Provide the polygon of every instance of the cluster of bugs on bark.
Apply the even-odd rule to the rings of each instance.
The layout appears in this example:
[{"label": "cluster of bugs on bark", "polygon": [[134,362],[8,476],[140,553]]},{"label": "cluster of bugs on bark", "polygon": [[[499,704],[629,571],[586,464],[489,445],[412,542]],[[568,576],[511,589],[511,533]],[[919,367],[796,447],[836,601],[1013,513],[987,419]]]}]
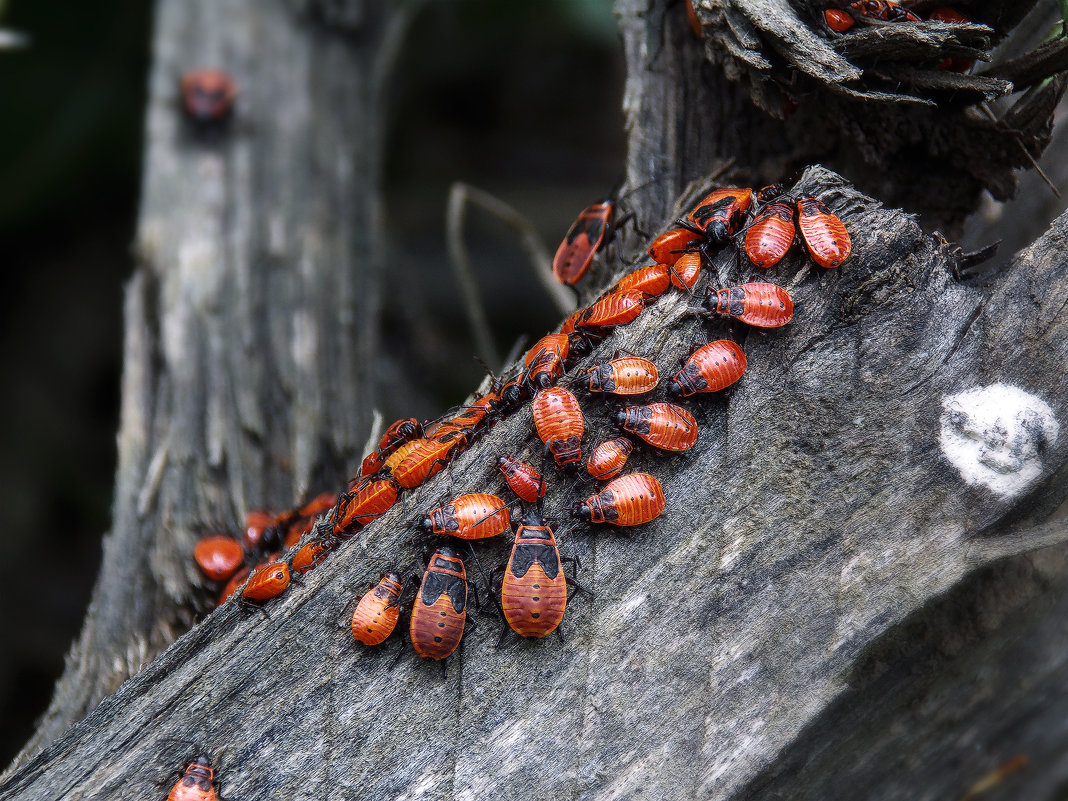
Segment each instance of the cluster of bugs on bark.
[{"label": "cluster of bugs on bark", "polygon": [[[315,569],[412,491],[443,470],[501,421],[529,404],[531,433],[542,443],[528,455],[499,455],[491,474],[502,484],[450,493],[417,512],[409,527],[435,548],[421,572],[388,569],[356,602],[345,625],[362,648],[386,644],[406,615],[408,637],[417,656],[441,662],[455,652],[475,622],[468,609],[481,609],[480,593],[488,594],[502,621],[502,632],[535,639],[560,631],[573,590],[586,591],[564,565],[578,560],[561,556],[559,540],[576,528],[645,526],[665,512],[671,493],[650,470],[650,459],[685,459],[701,434],[694,402],[732,387],[744,377],[748,358],[732,338],[716,338],[694,347],[674,365],[657,364],[653,355],[617,350],[611,357],[585,361],[593,347],[639,317],[673,289],[691,301],[690,310],[720,329],[771,331],[791,322],[795,308],[788,290],[768,280],[716,286],[709,276],[704,294],[695,294],[712,256],[733,243],[754,268],[766,269],[780,262],[797,242],[820,267],[835,268],[847,259],[852,248],[846,227],[817,197],[787,194],[777,184],[757,191],[742,186],[713,189],[647,247],[653,263],[635,268],[529,348],[505,377],[494,378],[487,392],[429,422],[405,417],[389,426],[341,493],[325,493],[284,512],[249,511],[241,539],[214,535],[198,542],[194,558],[208,580],[228,583],[219,601],[239,592],[240,603],[261,605],[282,594],[294,578]],[[566,284],[579,281],[609,237],[615,204],[604,201],[584,210],[561,244],[553,269]],[[486,574],[477,566],[485,587],[472,581],[460,551],[474,552],[511,528],[515,538],[506,563]],[[547,500],[569,518],[566,528],[543,512]],[[641,464],[627,472],[632,458]]]}]

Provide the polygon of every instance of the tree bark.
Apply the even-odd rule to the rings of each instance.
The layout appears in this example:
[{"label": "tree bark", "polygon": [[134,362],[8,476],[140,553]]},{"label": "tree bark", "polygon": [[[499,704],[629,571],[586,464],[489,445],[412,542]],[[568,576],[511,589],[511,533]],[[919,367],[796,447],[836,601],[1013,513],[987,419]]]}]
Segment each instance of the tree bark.
[{"label": "tree bark", "polygon": [[[693,314],[699,300],[672,289],[571,368],[563,381],[582,399],[587,429],[584,451],[613,432],[614,405],[588,395],[581,385],[585,367],[622,349],[655,359],[665,379],[700,342],[727,336],[744,346],[749,370],[733,389],[687,402],[701,429],[697,447],[676,456],[639,448],[627,468],[655,474],[664,485],[668,508],[657,520],[630,533],[570,519],[570,504],[599,490],[592,481],[544,465],[552,485],[545,505],[565,550],[581,558],[580,580],[596,595],[574,598],[565,619],[566,641],[527,642],[509,634],[499,649],[493,616],[485,614],[446,669],[417,659],[402,642],[381,650],[356,647],[347,629],[351,603],[387,567],[416,572],[422,563],[411,525],[431,507],[462,492],[503,490],[492,456],[505,452],[537,462],[542,451],[525,404],[429,482],[355,537],[260,616],[229,602],[206,617],[44,750],[27,756],[0,780],[3,798],[158,797],[199,748],[212,756],[221,795],[364,799],[838,798],[863,792],[872,799],[967,798],[976,782],[999,765],[1029,763],[988,791],[988,798],[1053,798],[1066,778],[1068,531],[1063,515],[1068,439],[1060,429],[1067,410],[1068,307],[1067,214],[1029,248],[977,281],[960,281],[961,252],[922,231],[913,217],[864,195],[818,166],[790,190],[816,193],[844,220],[853,238],[853,255],[839,270],[821,270],[798,250],[768,277],[791,288],[797,310],[791,325],[767,332]],[[718,153],[691,159],[716,120],[672,127],[693,108],[678,85],[651,90],[633,72],[627,95],[631,187],[662,170],[676,181],[640,197],[641,227],[654,233],[671,224],[673,199],[698,163],[710,170]],[[713,255],[699,289],[738,282],[749,275],[733,245]],[[625,46],[652,56],[632,26],[642,11],[621,2]],[[510,542],[477,543],[481,565],[504,564]],[[667,23],[662,59],[679,58],[680,33]],[[161,476],[156,497],[178,492],[183,474]],[[654,128],[655,97],[660,91],[669,109]],[[320,368],[303,389],[310,394],[329,371]],[[185,569],[192,533],[174,558]],[[219,469],[208,446],[193,456]],[[142,446],[141,473],[153,452]]]},{"label": "tree bark", "polygon": [[[190,555],[196,539],[212,526],[238,531],[249,507],[287,508],[296,497],[339,484],[356,461],[369,427],[375,394],[371,376],[377,336],[382,83],[408,9],[385,11],[356,2],[302,8],[280,1],[257,3],[160,1],[157,9],[142,206],[135,249],[140,265],[126,291],[122,414],[112,527],[87,618],[47,711],[26,753],[46,745],[137,671],[193,622],[190,607],[202,597]],[[197,128],[181,115],[177,81],[186,70],[206,66],[227,69],[239,86],[235,115],[225,128]]]}]

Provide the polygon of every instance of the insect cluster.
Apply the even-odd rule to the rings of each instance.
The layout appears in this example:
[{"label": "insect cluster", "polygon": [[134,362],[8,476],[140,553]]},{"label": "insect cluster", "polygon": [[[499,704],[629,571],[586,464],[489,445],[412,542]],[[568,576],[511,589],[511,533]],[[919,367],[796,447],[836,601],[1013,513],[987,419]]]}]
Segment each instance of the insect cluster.
[{"label": "insect cluster", "polygon": [[[287,590],[292,575],[312,571],[353,536],[391,509],[405,493],[425,483],[500,421],[529,405],[532,428],[544,446],[541,469],[511,455],[499,455],[495,465],[511,501],[482,486],[424,511],[411,525],[426,536],[450,539],[433,551],[421,576],[389,570],[356,603],[347,624],[355,641],[370,648],[389,641],[405,614],[411,647],[419,657],[442,661],[454,653],[476,620],[468,615],[470,603],[481,611],[485,591],[508,628],[523,638],[542,638],[559,629],[574,589],[588,593],[564,567],[578,560],[562,557],[556,524],[543,516],[543,504],[553,489],[578,525],[640,526],[661,516],[668,504],[661,481],[649,471],[626,471],[628,460],[644,447],[663,454],[683,453],[697,444],[700,426],[685,403],[730,387],[744,375],[748,363],[741,347],[731,339],[714,339],[694,349],[663,382],[659,365],[645,356],[623,352],[579,366],[594,345],[634,319],[673,288],[696,300],[694,289],[711,254],[734,243],[756,269],[766,269],[782,260],[797,240],[817,266],[835,268],[848,258],[852,246],[844,225],[817,198],[801,195],[792,198],[776,185],[758,191],[738,187],[714,190],[647,248],[653,263],[629,272],[601,296],[569,317],[557,332],[541,337],[508,375],[495,379],[487,393],[435,420],[400,419],[389,427],[341,493],[325,493],[282,513],[249,511],[241,538],[212,534],[196,544],[194,558],[207,579],[225,584],[219,603],[236,594],[239,604],[263,604]],[[693,310],[710,319],[723,318],[760,329],[780,328],[792,320],[795,305],[786,289],[770,282],[748,282],[726,287],[709,286]],[[459,550],[462,541],[477,562],[472,543],[497,537],[511,528],[515,537],[507,560],[482,587],[471,580]],[[170,792],[172,801],[210,801],[216,797],[214,772],[207,757],[197,756]],[[584,273],[606,238],[569,237],[561,245],[564,262]],[[545,479],[544,466],[555,465],[557,479]]]},{"label": "insect cluster", "polygon": [[[236,593],[241,604],[262,604],[286,591],[292,575],[313,570],[347,541],[444,468],[502,420],[529,406],[531,425],[544,447],[541,469],[509,454],[495,460],[505,491],[480,486],[423,511],[409,526],[427,538],[451,538],[433,552],[421,576],[389,570],[357,601],[349,623],[354,639],[369,647],[385,643],[407,611],[410,643],[419,656],[441,661],[456,651],[469,624],[469,602],[479,608],[488,589],[499,616],[521,637],[540,638],[558,630],[569,602],[569,585],[584,590],[564,567],[570,560],[561,556],[557,523],[543,516],[543,505],[553,489],[556,507],[568,509],[576,525],[640,526],[658,517],[666,507],[664,487],[652,472],[626,471],[628,460],[642,447],[664,454],[684,453],[698,443],[699,425],[687,404],[695,397],[723,391],[742,378],[748,364],[741,346],[729,339],[714,339],[695,348],[663,382],[660,367],[647,356],[617,351],[613,357],[585,363],[591,349],[673,289],[699,301],[693,310],[710,319],[723,318],[761,329],[779,328],[791,321],[795,306],[786,288],[756,280],[725,287],[711,286],[698,298],[694,290],[711,255],[735,243],[754,268],[765,270],[780,262],[798,241],[817,266],[833,269],[848,258],[852,244],[844,225],[819,199],[809,195],[791,196],[778,185],[758,190],[733,186],[712,191],[670,230],[649,243],[650,264],[635,269],[532,346],[508,375],[494,379],[487,393],[431,422],[408,418],[392,423],[341,493],[326,493],[283,513],[249,512],[241,541],[216,534],[197,543],[195,559],[207,578],[226,583],[219,603]],[[561,281],[579,281],[607,240],[615,204],[604,201],[584,211],[561,244],[553,266]],[[480,587],[472,581],[458,549],[462,540],[473,557],[472,543],[496,537],[511,528],[514,538],[510,556]],[[545,479],[545,465],[555,466],[558,479]]]}]

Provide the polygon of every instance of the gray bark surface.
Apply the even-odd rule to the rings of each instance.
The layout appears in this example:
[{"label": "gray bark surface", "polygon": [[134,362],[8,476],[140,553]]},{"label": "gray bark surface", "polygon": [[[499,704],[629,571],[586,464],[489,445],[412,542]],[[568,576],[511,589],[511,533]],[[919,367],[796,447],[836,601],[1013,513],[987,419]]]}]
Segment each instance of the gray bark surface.
[{"label": "gray bark surface", "polygon": [[[1068,395],[1065,383],[1068,215],[1062,215],[1033,246],[971,284],[956,279],[960,253],[824,169],[811,168],[796,188],[817,193],[844,219],[853,237],[854,255],[840,270],[821,270],[797,251],[767,277],[791,288],[798,309],[790,326],[766,332],[694,315],[704,287],[746,279],[732,246],[715,256],[694,299],[672,290],[607,339],[563,379],[582,399],[587,425],[584,452],[613,431],[614,403],[591,397],[580,387],[585,366],[622,348],[655,359],[665,381],[695,345],[726,335],[743,345],[750,368],[735,388],[686,402],[702,428],[698,446],[678,456],[638,448],[627,469],[651,472],[663,482],[668,508],[655,522],[630,532],[570,520],[570,503],[597,491],[592,482],[543,465],[552,483],[545,510],[595,598],[575,597],[564,620],[565,642],[503,640],[489,612],[446,667],[417,659],[403,641],[381,649],[358,648],[347,629],[351,603],[388,567],[417,572],[424,556],[412,527],[428,509],[463,491],[505,492],[492,458],[504,452],[539,464],[543,448],[532,432],[529,403],[266,608],[266,617],[226,603],[141,668],[130,654],[150,654],[171,635],[158,622],[189,597],[194,526],[215,515],[232,524],[258,499],[287,506],[325,464],[350,459],[372,401],[349,353],[368,344],[351,330],[375,293],[357,289],[374,249],[374,199],[356,176],[378,144],[357,104],[375,102],[370,57],[315,21],[282,6],[264,4],[267,16],[245,31],[245,45],[215,43],[284,74],[351,127],[273,138],[275,127],[307,132],[263,98],[239,111],[232,140],[179,140],[173,108],[150,110],[150,141],[170,142],[181,159],[150,151],[139,249],[146,263],[130,288],[124,397],[143,399],[124,409],[115,525],[90,618],[42,735],[0,782],[3,799],[162,797],[197,750],[211,755],[221,795],[233,801],[254,797],[376,799],[715,799],[828,798],[937,799],[966,797],[976,780],[1021,752],[1030,762],[984,797],[1054,799],[1066,777],[1068,526],[1062,521],[1068,440],[1029,418],[1016,432],[975,424],[945,405],[949,395],[1003,382],[1044,400],[1063,428]],[[655,58],[697,77],[701,62],[677,48],[680,31],[669,31],[661,54],[635,31],[636,10],[621,2],[631,75],[625,104],[632,133],[628,185],[665,173],[673,179],[641,196],[642,227],[655,233],[670,224],[676,194],[734,145],[757,152],[762,136],[716,123],[747,113],[730,92],[706,116],[690,110],[711,89],[639,73]],[[1025,489],[1006,495],[966,481],[939,445],[943,425],[974,440],[1007,479],[1039,465]],[[161,104],[181,67],[160,33],[152,102]],[[487,571],[507,560],[509,539],[476,544]],[[163,1],[157,27],[178,25],[190,6]],[[276,194],[284,215],[250,215],[253,204]],[[150,571],[121,557],[153,547]],[[203,197],[244,225],[220,224]],[[296,18],[303,44],[289,41]]]},{"label": "gray bark surface", "polygon": [[[338,21],[345,16],[281,2],[162,2],[157,7],[144,180],[136,253],[140,266],[126,290],[123,401],[112,530],[105,540],[102,568],[81,635],[67,658],[67,669],[27,752],[46,744],[82,716],[188,627],[200,577],[190,559],[195,540],[211,527],[238,531],[249,507],[285,508],[303,494],[339,484],[357,459],[368,429],[374,400],[370,374],[376,349],[378,201],[381,137],[379,90],[400,11],[382,15],[368,8],[358,20],[368,46],[353,48]],[[226,129],[198,130],[180,114],[178,79],[187,70],[207,66],[228,70],[239,86],[235,114]]]}]

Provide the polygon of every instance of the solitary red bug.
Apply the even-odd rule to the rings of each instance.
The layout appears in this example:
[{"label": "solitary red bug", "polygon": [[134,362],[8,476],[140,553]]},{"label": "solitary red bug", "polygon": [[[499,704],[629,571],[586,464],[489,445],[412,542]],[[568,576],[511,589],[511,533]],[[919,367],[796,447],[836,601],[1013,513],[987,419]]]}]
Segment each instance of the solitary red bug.
[{"label": "solitary red bug", "polygon": [[608,523],[620,526],[632,526],[647,523],[659,516],[665,507],[665,499],[660,482],[652,475],[641,473],[622,475],[611,482],[599,493],[573,505],[573,514],[596,523]]},{"label": "solitary red bug", "polygon": [[422,528],[428,533],[452,536],[465,540],[483,539],[495,536],[508,529],[510,519],[509,510],[505,501],[498,496],[484,493],[473,493],[459,496],[448,503],[429,512],[422,522]]},{"label": "solitary red bug", "polygon": [[657,262],[669,266],[674,264],[682,254],[691,250],[694,243],[701,242],[702,234],[683,227],[672,229],[657,237],[648,248],[649,255]]},{"label": "solitary red bug", "polygon": [[261,603],[274,598],[283,593],[290,583],[291,578],[288,566],[285,562],[272,562],[257,568],[253,571],[246,586],[241,593],[244,600]]},{"label": "solitary red bug", "polygon": [[241,545],[231,537],[222,535],[213,535],[199,539],[194,549],[194,559],[204,574],[210,579],[218,581],[229,579],[240,567],[246,555]]},{"label": "solitary red bug", "polygon": [[350,534],[384,514],[395,504],[398,497],[398,485],[391,477],[377,480],[365,479],[357,486],[352,494],[344,496],[341,500],[333,528],[334,532],[339,535]]},{"label": "solitary red bug", "polygon": [[634,356],[626,356],[598,362],[592,367],[587,369],[589,391],[625,395],[643,394],[655,388],[659,380],[658,372],[655,364],[647,359]]},{"label": "solitary red bug", "polygon": [[355,639],[366,645],[378,645],[388,638],[393,631],[399,618],[399,607],[403,586],[401,578],[398,574],[391,572],[382,575],[377,585],[362,596],[353,613],[351,623],[351,630]]},{"label": "solitary red bug", "polygon": [[669,275],[669,267],[665,264],[658,263],[639,268],[627,274],[617,283],[613,291],[617,292],[629,290],[636,290],[650,296],[657,296],[663,294],[670,284]]},{"label": "solitary red bug", "polygon": [[588,307],[576,322],[576,329],[597,328],[621,325],[633,321],[641,312],[645,304],[646,294],[637,290],[624,290],[610,293]]},{"label": "solitary red bug", "polygon": [[847,259],[851,251],[851,242],[848,232],[840,219],[830,211],[822,201],[812,195],[801,195],[797,197],[798,223],[802,239],[812,259],[820,266],[826,268],[838,267]]},{"label": "solitary red bug", "polygon": [[468,589],[464,565],[456,552],[448,547],[440,547],[435,551],[424,574],[420,588],[412,610],[409,631],[413,647],[419,656],[439,660],[446,658],[456,650],[463,636],[467,612]]},{"label": "solitary red bug", "polygon": [[594,256],[604,243],[614,210],[614,203],[608,199],[594,204],[582,211],[571,226],[557,250],[553,262],[553,273],[561,283],[573,285],[579,281],[588,270]]},{"label": "solitary red bug", "polygon": [[852,16],[843,10],[839,9],[827,9],[824,13],[826,24],[833,30],[840,33],[843,33],[849,30],[854,26],[855,22]]},{"label": "solitary red bug", "polygon": [[792,198],[784,197],[767,204],[761,210],[745,233],[745,253],[754,265],[761,268],[769,268],[775,265],[786,255],[795,238],[795,212]]},{"label": "solitary red bug", "polygon": [[691,291],[696,284],[700,275],[702,259],[701,252],[691,252],[682,255],[669,270],[670,283],[677,288]]},{"label": "solitary red bug", "polygon": [[663,450],[680,451],[689,449],[696,443],[699,432],[696,421],[690,413],[681,407],[668,403],[656,403],[645,406],[629,406],[617,413],[616,422],[622,429],[639,437],[651,445]]},{"label": "solitary red bug", "polygon": [[891,22],[914,21],[921,21],[917,15],[892,0],[857,0],[851,3],[849,7],[866,17]]},{"label": "solitary red bug", "polygon": [[549,634],[559,626],[565,612],[567,603],[567,583],[553,531],[537,512],[530,511],[516,527],[515,539],[501,585],[501,605],[508,624],[519,636],[540,638]]},{"label": "solitary red bug", "polygon": [[771,328],[783,326],[792,320],[793,310],[793,300],[785,289],[774,284],[753,282],[718,290],[709,288],[703,304],[709,314],[732,317],[754,327]]},{"label": "solitary red bug", "polygon": [[634,447],[630,440],[625,437],[620,437],[598,444],[591,453],[587,463],[587,472],[597,480],[607,480],[618,476],[626,464],[627,459]]},{"label": "solitary red bug", "polygon": [[753,198],[752,188],[736,187],[716,189],[708,195],[680,222],[692,226],[691,230],[700,231],[708,242],[715,244],[723,244],[740,229]]},{"label": "solitary red bug", "polygon": [[497,464],[511,490],[522,500],[531,504],[535,503],[545,495],[547,489],[545,480],[537,470],[529,465],[512,457],[502,455],[497,460]]},{"label": "solitary red bug", "polygon": [[716,340],[698,348],[689,358],[684,361],[681,369],[670,381],[668,388],[670,394],[684,397],[699,393],[719,391],[736,382],[744,374],[747,363],[744,353],[737,344],[729,340]]},{"label": "solitary red bug", "polygon": [[560,387],[553,387],[538,393],[531,405],[535,427],[539,436],[549,449],[558,465],[562,465],[577,462],[581,459],[581,440],[584,430],[584,419],[578,401],[570,391]]},{"label": "solitary red bug", "polygon": [[180,780],[173,786],[168,795],[167,801],[216,801],[217,795],[214,786],[214,771],[211,765],[209,757],[202,755],[196,758],[186,769]]},{"label": "solitary red bug", "polygon": [[236,85],[232,78],[224,72],[212,69],[199,69],[187,72],[182,76],[180,84],[183,106],[186,113],[191,119],[199,123],[218,123],[228,118],[232,112],[236,93]]}]

